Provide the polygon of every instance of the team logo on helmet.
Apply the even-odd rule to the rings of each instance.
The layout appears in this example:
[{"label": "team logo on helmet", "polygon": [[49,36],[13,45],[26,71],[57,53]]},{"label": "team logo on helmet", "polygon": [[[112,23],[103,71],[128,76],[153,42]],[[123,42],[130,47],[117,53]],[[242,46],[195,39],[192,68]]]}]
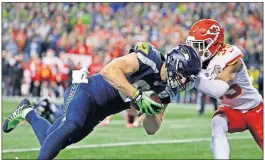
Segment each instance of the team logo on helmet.
[{"label": "team logo on helmet", "polygon": [[206,34],[213,35],[219,35],[221,30],[219,26],[217,24],[213,24],[207,31]]},{"label": "team logo on helmet", "polygon": [[184,46],[180,48],[179,51],[184,57],[186,60],[190,60],[189,50]]}]

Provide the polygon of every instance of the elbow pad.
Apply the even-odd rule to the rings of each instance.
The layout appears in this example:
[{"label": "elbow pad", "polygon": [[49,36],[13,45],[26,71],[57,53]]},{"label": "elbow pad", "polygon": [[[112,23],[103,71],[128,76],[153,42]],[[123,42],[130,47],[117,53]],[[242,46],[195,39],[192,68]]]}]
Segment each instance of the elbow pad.
[{"label": "elbow pad", "polygon": [[200,91],[207,95],[212,97],[218,99],[226,93],[229,89],[229,85],[225,82],[223,81],[218,79],[212,80],[207,79],[204,75],[200,74],[199,74],[195,80],[195,88]]}]

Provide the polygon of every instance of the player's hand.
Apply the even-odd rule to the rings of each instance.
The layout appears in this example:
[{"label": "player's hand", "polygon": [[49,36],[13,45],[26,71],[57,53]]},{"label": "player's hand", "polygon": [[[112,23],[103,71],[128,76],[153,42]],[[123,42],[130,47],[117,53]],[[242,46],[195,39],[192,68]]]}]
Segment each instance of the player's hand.
[{"label": "player's hand", "polygon": [[157,114],[161,112],[163,107],[163,105],[156,102],[151,99],[151,95],[156,93],[153,91],[148,91],[142,92],[138,90],[133,98],[133,99],[138,106],[139,108],[140,113],[145,113],[147,115]]}]

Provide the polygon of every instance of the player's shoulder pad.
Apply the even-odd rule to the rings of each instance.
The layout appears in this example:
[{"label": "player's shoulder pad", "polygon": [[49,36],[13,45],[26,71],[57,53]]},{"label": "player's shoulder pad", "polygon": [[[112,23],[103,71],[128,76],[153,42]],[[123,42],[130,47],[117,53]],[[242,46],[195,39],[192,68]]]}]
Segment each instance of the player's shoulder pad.
[{"label": "player's shoulder pad", "polygon": [[142,42],[138,44],[134,47],[136,48],[133,50],[137,53],[139,53],[139,52],[145,55],[145,56],[156,55],[160,56],[161,53],[151,44],[147,42]]},{"label": "player's shoulder pad", "polygon": [[150,44],[146,42],[142,42],[136,45],[134,50],[135,50],[136,53],[139,52],[143,54],[144,54],[148,55],[151,47],[150,48]]},{"label": "player's shoulder pad", "polygon": [[141,63],[145,64],[146,66],[150,66],[155,72],[156,73],[160,72],[159,71],[159,69],[164,60],[162,54],[151,44],[146,42],[142,42],[135,46],[134,52],[136,53],[137,57]]},{"label": "player's shoulder pad", "polygon": [[159,51],[151,44],[147,42],[143,42],[139,43],[139,44],[135,46],[134,51],[134,52],[139,53],[140,53],[146,57],[151,58],[151,59],[155,57],[163,61],[165,61],[165,56]]},{"label": "player's shoulder pad", "polygon": [[243,57],[244,55],[240,49],[236,46],[232,45],[227,45],[227,46],[222,49],[222,50],[218,52],[215,58],[219,60],[217,61],[223,61],[221,62],[225,64],[225,66],[227,66],[232,65],[236,63],[239,59]]}]

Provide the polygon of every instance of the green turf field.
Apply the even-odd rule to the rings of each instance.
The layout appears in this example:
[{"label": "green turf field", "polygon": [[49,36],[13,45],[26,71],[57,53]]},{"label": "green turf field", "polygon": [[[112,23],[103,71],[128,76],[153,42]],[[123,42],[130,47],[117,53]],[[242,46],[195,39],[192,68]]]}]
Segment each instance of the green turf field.
[{"label": "green turf field", "polygon": [[[211,133],[210,126],[210,121],[212,113],[212,109],[207,109],[205,115],[198,117],[195,109],[195,105],[176,105],[170,105],[167,111],[165,119],[159,131],[154,136],[148,136],[142,127],[136,128],[125,128],[123,119],[120,114],[114,116],[109,126],[105,127],[98,126],[90,135],[80,142],[71,146],[72,147],[61,152],[56,158],[77,159],[83,158],[90,159],[100,159],[104,158],[119,159],[133,159],[137,158],[148,159],[164,159],[168,158],[175,159],[212,159],[210,148],[210,137]],[[19,126],[9,134],[2,133],[2,159],[13,159],[17,158],[22,159],[35,159],[38,153],[37,151],[27,151],[31,149],[36,150],[39,146],[38,141],[31,128],[27,123]],[[262,159],[262,152],[251,137],[251,136],[248,131],[241,133],[229,134],[230,142],[231,158],[242,159]],[[2,107],[2,121],[6,118],[8,114],[14,110],[18,102],[15,100],[3,100]],[[12,153],[11,151],[17,151],[20,149],[23,151]]]}]

